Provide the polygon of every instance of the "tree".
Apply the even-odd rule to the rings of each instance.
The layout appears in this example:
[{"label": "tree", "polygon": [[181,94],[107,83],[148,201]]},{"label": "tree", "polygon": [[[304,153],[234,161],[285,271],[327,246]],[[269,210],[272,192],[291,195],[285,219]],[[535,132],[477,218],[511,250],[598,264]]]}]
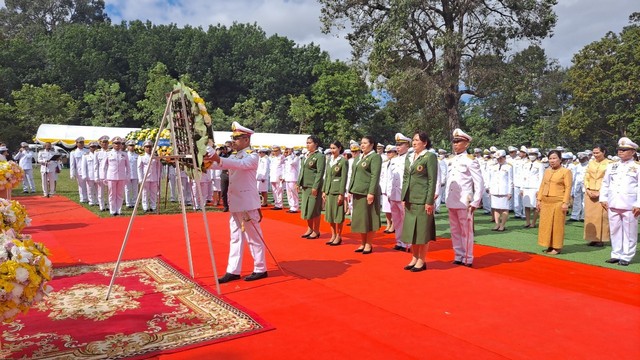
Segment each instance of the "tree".
[{"label": "tree", "polygon": [[91,93],[85,93],[83,101],[87,104],[90,117],[84,121],[85,125],[115,127],[122,126],[125,122],[127,114],[128,105],[125,99],[125,94],[121,92],[119,83],[115,82],[108,82],[101,78],[96,85],[95,91]]},{"label": "tree", "polygon": [[31,137],[35,136],[39,125],[47,123],[50,124],[72,124],[77,121],[78,109],[78,103],[68,94],[63,91],[59,86],[55,85],[45,84],[40,87],[24,84],[21,89],[12,92],[12,97],[15,105],[14,110],[15,117],[19,122],[20,129],[26,134]]},{"label": "tree", "polygon": [[315,115],[315,110],[311,103],[306,95],[302,94],[297,96],[289,95],[290,107],[288,113],[289,117],[297,124],[298,128],[298,133],[310,133],[312,128],[312,122]]},{"label": "tree", "polygon": [[[460,126],[459,105],[462,95],[482,95],[481,83],[463,75],[473,72],[468,66],[474,63],[463,60],[485,55],[501,56],[508,50],[513,41],[538,40],[548,36],[556,21],[552,8],[557,0],[488,0],[484,1],[468,0],[382,0],[372,1],[350,0],[319,0],[323,6],[321,18],[325,32],[330,32],[333,27],[344,28],[344,23],[348,23],[352,30],[348,36],[355,58],[369,58],[369,69],[374,78],[383,77],[385,85],[395,98],[402,102],[406,97],[406,112],[421,112],[430,117],[423,120],[445,120],[448,130]],[[418,93],[423,96],[416,95],[416,88],[426,89]]]},{"label": "tree", "polygon": [[619,35],[612,32],[607,33],[602,39],[586,46],[575,55],[572,61],[573,65],[568,72],[567,88],[571,91],[570,107],[561,119],[559,128],[562,133],[576,141],[601,142],[606,143],[623,136],[628,136],[636,139],[640,138],[640,13],[635,13],[630,16],[631,25],[625,27]]},{"label": "tree", "polygon": [[110,20],[104,11],[105,5],[104,0],[4,0],[5,8],[0,9],[0,30],[3,37],[12,37],[19,34],[29,37],[34,34],[51,33],[64,24],[71,24],[76,23],[80,24],[109,23]]},{"label": "tree", "polygon": [[137,121],[138,126],[159,127],[162,120],[167,101],[166,94],[174,89],[172,88],[178,81],[167,74],[167,67],[161,63],[157,63],[153,68],[149,70],[149,80],[148,80],[144,99],[137,102],[137,106],[138,110],[133,114],[133,119]]}]

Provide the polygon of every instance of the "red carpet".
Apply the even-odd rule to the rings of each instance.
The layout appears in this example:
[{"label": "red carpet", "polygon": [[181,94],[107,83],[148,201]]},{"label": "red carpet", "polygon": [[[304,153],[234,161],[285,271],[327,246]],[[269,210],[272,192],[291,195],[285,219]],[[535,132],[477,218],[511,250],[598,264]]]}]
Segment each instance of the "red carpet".
[{"label": "red carpet", "polygon": [[146,358],[155,354],[175,352],[261,332],[271,328],[249,314],[227,302],[224,298],[216,297],[160,258],[123,261],[119,267],[119,273],[107,301],[106,299],[115,263],[58,267],[54,269],[53,291],[25,315],[11,323],[2,334],[2,358],[55,359],[71,358],[79,359]]},{"label": "red carpet", "polygon": [[[392,251],[392,235],[378,235],[372,255],[354,254],[358,237],[346,233],[342,247],[326,247],[328,228],[322,226],[323,236],[317,240],[306,240],[299,237],[306,229],[298,214],[288,214],[281,211],[264,210],[263,228],[268,246],[286,273],[281,272],[268,255],[269,278],[254,282],[236,281],[220,286],[226,297],[252,310],[277,329],[269,332],[159,357],[166,359],[192,359],[207,358],[242,359],[344,358],[355,356],[371,359],[597,359],[613,356],[619,359],[640,359],[640,275],[490,247],[477,246],[473,269],[451,266],[452,254],[450,240],[441,239],[430,245],[426,272],[410,273],[401,269],[409,260],[409,254]],[[50,247],[55,265],[114,261],[117,257],[129,218],[100,219],[67,199],[20,198],[34,220],[27,232]],[[138,216],[124,255],[127,260],[161,254],[183,269],[188,269],[181,215]],[[213,288],[214,282],[200,214],[188,214],[196,278]],[[228,213],[209,213],[218,273],[224,273],[228,248]],[[251,272],[251,257],[246,250],[243,276]]]}]

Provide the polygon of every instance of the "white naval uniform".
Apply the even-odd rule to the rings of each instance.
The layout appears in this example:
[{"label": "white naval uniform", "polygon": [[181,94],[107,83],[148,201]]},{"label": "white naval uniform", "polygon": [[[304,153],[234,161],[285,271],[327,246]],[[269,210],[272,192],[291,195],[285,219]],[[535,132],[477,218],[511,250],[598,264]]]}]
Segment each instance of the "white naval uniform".
[{"label": "white naval uniform", "polygon": [[[489,173],[492,165],[496,164],[495,159],[491,159],[487,160],[483,160],[483,163],[478,163],[481,167],[481,174],[483,178],[483,183],[487,188],[489,185]],[[491,213],[491,197],[488,191],[483,191],[482,198],[482,204],[484,212],[487,214]]]},{"label": "white naval uniform", "polygon": [[78,189],[80,201],[82,203],[88,202],[87,188],[84,171],[81,165],[82,157],[90,151],[86,148],[77,148],[69,153],[70,179],[76,179],[78,185]]},{"label": "white naval uniform", "polygon": [[456,261],[460,261],[467,265],[473,263],[473,246],[474,242],[473,225],[473,212],[470,211],[470,207],[478,208],[482,199],[482,193],[484,192],[483,181],[478,162],[473,158],[469,156],[465,151],[451,158],[451,163],[448,169],[446,188],[446,205],[449,211],[449,219],[450,223],[452,244]]},{"label": "white naval uniform", "polygon": [[514,216],[520,218],[524,218],[524,214],[523,199],[521,193],[523,186],[524,179],[523,178],[523,167],[528,163],[528,159],[517,156],[511,163],[513,167],[513,187],[514,185],[512,200],[513,204]]},{"label": "white naval uniform", "polygon": [[[157,208],[157,203],[162,166],[159,160],[153,157],[149,154],[146,153],[137,157],[136,168],[137,178],[141,181],[143,181],[141,189],[142,195],[141,203],[144,211],[155,211]],[[145,182],[144,178],[148,165],[151,160],[151,166]]]},{"label": "white naval uniform", "polygon": [[381,212],[386,213],[390,213],[391,211],[390,206],[390,202],[388,198],[387,191],[387,186],[389,174],[390,159],[387,158],[382,162],[380,176],[379,185],[381,189],[380,204],[381,208]]},{"label": "white naval uniform", "polygon": [[97,193],[98,173],[98,164],[97,153],[94,151],[86,154],[82,157],[81,164],[82,169],[83,167],[84,179],[87,185],[87,193],[88,201],[89,205],[94,205],[98,203]]},{"label": "white naval uniform", "polygon": [[530,161],[524,164],[522,170],[522,176],[523,180],[522,184],[523,202],[523,207],[530,208],[536,208],[537,202],[537,194],[543,179],[545,169],[542,163],[536,160],[532,162]]},{"label": "white naval uniform", "polygon": [[124,199],[124,186],[129,177],[130,166],[127,154],[123,151],[117,151],[114,149],[107,153],[103,166],[103,171],[107,182],[109,203],[109,210],[112,215],[121,214],[121,211]]},{"label": "white naval uniform", "polygon": [[260,199],[257,187],[256,176],[259,160],[258,155],[249,148],[245,148],[227,158],[221,158],[220,163],[213,163],[212,167],[216,169],[229,170],[229,180],[228,199],[230,214],[230,246],[228,263],[226,272],[231,274],[240,275],[241,271],[243,251],[245,242],[247,242],[254,261],[254,267],[253,272],[258,273],[266,272],[265,251],[260,223]]},{"label": "white naval uniform", "polygon": [[134,206],[137,199],[138,194],[139,180],[137,168],[138,159],[139,155],[134,151],[126,151],[128,158],[130,167],[129,174],[129,179],[125,183],[125,200],[126,206],[130,207]]},{"label": "white naval uniform", "polygon": [[638,231],[638,218],[634,217],[632,209],[640,207],[640,188],[639,183],[640,165],[629,159],[628,161],[611,163],[607,166],[600,191],[600,202],[608,202],[608,214],[610,230],[610,235],[612,247],[611,258],[628,261],[631,261],[635,254],[636,250]]},{"label": "white naval uniform", "polygon": [[405,211],[402,199],[402,189],[405,163],[407,154],[397,156],[391,159],[388,171],[388,178],[386,191],[388,196],[391,210],[391,215],[395,230],[396,245],[405,248],[411,246],[401,240]]},{"label": "white naval uniform", "polygon": [[436,191],[437,196],[434,203],[435,207],[435,211],[439,213],[441,204],[445,202],[446,194],[445,190],[446,184],[446,178],[448,171],[448,167],[447,160],[443,159],[438,159],[438,171]]},{"label": "white naval uniform", "polygon": [[584,180],[588,163],[589,162],[580,163],[574,168],[576,169],[573,180],[572,190],[573,202],[571,216],[570,218],[574,220],[584,220],[584,197],[585,193]]},{"label": "white naval uniform", "polygon": [[510,205],[510,199],[508,199],[508,195],[512,195],[514,190],[513,187],[513,166],[507,162],[503,164],[498,163],[491,166],[488,175],[489,181],[487,185],[491,198],[491,208],[494,209],[508,210]]},{"label": "white naval uniform", "polygon": [[104,165],[106,161],[107,154],[109,153],[109,150],[101,149],[95,152],[98,163],[98,171],[97,190],[98,202],[100,210],[105,210],[109,207],[106,206],[105,199],[108,195],[107,188],[106,175],[104,171]]},{"label": "white naval uniform", "polygon": [[38,153],[38,162],[41,166],[42,186],[45,197],[46,196],[54,195],[55,193],[56,168],[58,167],[58,161],[50,161],[51,157],[52,157],[56,154],[52,149],[48,151],[44,149]]},{"label": "white naval uniform", "polygon": [[33,175],[33,165],[34,155],[31,150],[21,150],[14,158],[18,163],[20,167],[24,170],[23,191],[32,193],[35,192],[35,183]]},{"label": "white naval uniform", "polygon": [[[199,179],[191,179],[191,187],[193,199],[193,206],[195,210],[199,210],[204,207],[205,207],[207,202],[211,200],[211,179],[208,172],[201,172]],[[202,196],[203,203],[201,204],[198,193],[197,187],[200,187],[200,192]]]},{"label": "white naval uniform", "polygon": [[300,165],[300,161],[299,157],[294,154],[291,154],[285,158],[283,174],[283,177],[286,185],[287,199],[290,211],[298,211],[299,205],[299,195],[296,189],[297,181],[299,174]]},{"label": "white naval uniform", "polygon": [[283,186],[282,182],[284,165],[284,155],[279,155],[277,156],[271,156],[269,164],[269,177],[271,185],[271,189],[274,203],[274,207],[281,208],[283,207]]},{"label": "white naval uniform", "polygon": [[[259,158],[259,162],[258,167],[256,172],[257,190],[259,192],[267,192],[269,187],[269,156],[265,155]],[[267,203],[267,199],[262,199],[265,204]]]}]

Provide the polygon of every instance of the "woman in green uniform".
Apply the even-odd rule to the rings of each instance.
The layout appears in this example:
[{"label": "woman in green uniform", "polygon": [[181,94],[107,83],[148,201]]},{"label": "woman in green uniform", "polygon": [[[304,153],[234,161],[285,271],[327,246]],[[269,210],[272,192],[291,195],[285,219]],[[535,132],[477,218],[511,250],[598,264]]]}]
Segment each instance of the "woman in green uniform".
[{"label": "woman in green uniform", "polygon": [[414,153],[406,157],[402,190],[402,196],[405,206],[405,215],[401,240],[405,243],[411,245],[412,257],[410,263],[403,269],[415,272],[426,271],[426,264],[425,260],[427,248],[426,244],[430,241],[435,240],[434,202],[437,180],[438,163],[435,155],[427,150],[432,144],[426,132],[416,132],[413,137],[412,142]]},{"label": "woman in green uniform", "polygon": [[372,251],[372,239],[374,234],[380,227],[380,190],[379,183],[382,161],[381,156],[375,152],[376,142],[372,136],[364,136],[361,141],[361,147],[362,155],[352,164],[352,174],[349,189],[353,199],[353,204],[351,233],[361,233],[361,245],[354,251],[369,255]]},{"label": "woman in green uniform", "polygon": [[301,217],[307,221],[308,229],[301,237],[311,239],[317,239],[320,235],[319,229],[322,206],[322,202],[320,196],[322,190],[324,169],[325,169],[325,157],[318,149],[320,144],[319,137],[312,135],[307,138],[306,145],[308,151],[303,161],[302,166],[297,183],[302,192],[301,209]]},{"label": "woman in green uniform", "polygon": [[323,199],[325,203],[325,219],[331,226],[332,235],[330,240],[326,244],[332,246],[340,245],[342,241],[341,235],[345,216],[345,203],[344,198],[348,168],[347,161],[342,155],[344,149],[342,144],[338,141],[334,141],[329,148],[331,152],[325,173],[323,191]]}]

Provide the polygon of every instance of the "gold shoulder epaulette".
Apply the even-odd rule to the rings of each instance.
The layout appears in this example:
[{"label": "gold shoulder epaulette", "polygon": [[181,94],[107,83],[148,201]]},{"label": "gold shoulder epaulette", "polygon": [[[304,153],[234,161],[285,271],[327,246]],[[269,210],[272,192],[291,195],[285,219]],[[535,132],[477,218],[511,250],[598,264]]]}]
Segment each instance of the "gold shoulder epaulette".
[{"label": "gold shoulder epaulette", "polygon": [[467,157],[472,160],[476,159],[475,158],[475,156],[471,154],[467,154]]},{"label": "gold shoulder epaulette", "polygon": [[254,150],[250,149],[246,149],[245,151],[247,154],[251,154],[254,153]]}]

